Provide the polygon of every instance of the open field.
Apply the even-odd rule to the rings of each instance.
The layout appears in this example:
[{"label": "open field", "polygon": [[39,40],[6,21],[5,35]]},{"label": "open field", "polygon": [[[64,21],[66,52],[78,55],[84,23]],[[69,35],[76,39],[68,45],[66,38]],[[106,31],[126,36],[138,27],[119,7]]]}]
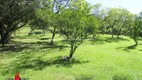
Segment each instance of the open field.
[{"label": "open field", "polygon": [[79,46],[76,51],[74,55],[74,59],[70,60],[72,61],[68,63],[66,62],[62,62],[61,59],[64,55],[65,56],[69,55],[69,47],[68,43],[61,39],[59,35],[56,36],[55,41],[55,45],[53,46],[49,46],[48,43],[50,39],[51,34],[45,36],[41,35],[33,35],[29,36],[27,35],[29,30],[27,29],[23,29],[23,30],[18,32],[17,36],[13,39],[11,44],[7,44],[8,47],[6,47],[3,49],[0,48],[0,80],[4,80],[5,78],[12,77],[18,72],[20,72],[20,76],[23,77],[30,78],[30,80],[142,80],[142,39],[139,43],[138,47],[133,49],[132,46],[134,44],[133,40],[128,37],[124,36],[121,36],[121,38],[117,40],[114,40],[110,39],[111,35],[99,35],[98,39],[96,41],[90,40],[85,40],[84,43]]}]

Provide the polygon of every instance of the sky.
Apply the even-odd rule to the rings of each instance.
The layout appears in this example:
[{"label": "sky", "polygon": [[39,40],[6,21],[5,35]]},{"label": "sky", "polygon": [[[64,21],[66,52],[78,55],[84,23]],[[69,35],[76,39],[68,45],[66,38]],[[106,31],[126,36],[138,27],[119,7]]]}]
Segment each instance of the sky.
[{"label": "sky", "polygon": [[92,4],[101,3],[103,7],[110,7],[108,8],[116,7],[120,7],[125,8],[131,12],[131,13],[135,14],[139,14],[142,10],[142,0],[88,0],[86,1]]}]

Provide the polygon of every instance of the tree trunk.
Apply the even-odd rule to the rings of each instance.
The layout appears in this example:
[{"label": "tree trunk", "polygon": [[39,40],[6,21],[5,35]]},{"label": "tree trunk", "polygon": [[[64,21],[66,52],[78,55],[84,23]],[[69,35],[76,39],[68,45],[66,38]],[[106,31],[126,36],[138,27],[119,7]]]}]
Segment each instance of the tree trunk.
[{"label": "tree trunk", "polygon": [[70,45],[71,45],[70,49],[71,47],[70,52],[68,59],[68,62],[73,56],[73,55],[76,50],[78,46],[75,46],[74,41],[71,41]]},{"label": "tree trunk", "polygon": [[138,36],[139,32],[137,27],[134,27],[134,37],[133,38],[135,42],[135,46],[139,45],[138,44]]},{"label": "tree trunk", "polygon": [[118,32],[117,36],[117,40],[118,38],[119,40],[120,32]]},{"label": "tree trunk", "polygon": [[10,32],[6,32],[5,35],[5,43],[9,43],[10,41]]},{"label": "tree trunk", "polygon": [[43,28],[43,33],[44,37],[46,33],[46,28],[44,26]]},{"label": "tree trunk", "polygon": [[70,51],[69,58],[72,58],[74,51],[74,44],[75,43],[71,42],[71,47]]},{"label": "tree trunk", "polygon": [[138,45],[138,41],[135,41],[136,44],[134,45],[137,46]]},{"label": "tree trunk", "polygon": [[68,57],[67,56],[67,61],[68,61],[72,58],[74,53],[79,46],[80,45],[81,45],[83,41],[85,38],[83,39],[82,40],[79,44],[76,45],[74,44],[78,42],[75,41],[75,39],[72,39],[70,42],[70,53]]},{"label": "tree trunk", "polygon": [[6,31],[5,32],[4,25],[2,24],[0,25],[1,27],[1,33],[0,31],[1,35],[1,41],[0,41],[2,45],[2,47],[4,47],[6,42],[7,44],[10,40],[10,35],[8,30]]},{"label": "tree trunk", "polygon": [[118,40],[120,36],[122,31],[122,27],[118,32],[117,37]]},{"label": "tree trunk", "polygon": [[117,37],[118,40],[120,36],[120,32],[118,32]]},{"label": "tree trunk", "polygon": [[138,44],[138,41],[135,37],[134,42],[135,40],[135,46],[139,45]]},{"label": "tree trunk", "polygon": [[1,30],[1,41],[0,41],[2,45],[3,48],[4,46],[5,43],[4,42],[5,39],[4,38],[4,25],[2,24],[0,24]]},{"label": "tree trunk", "polygon": [[4,47],[7,42],[8,44],[10,40],[10,36],[8,31],[7,33],[2,33],[1,38],[2,47]]},{"label": "tree trunk", "polygon": [[54,40],[56,28],[54,26],[54,30],[53,30],[51,42],[48,44],[53,45],[54,45]]},{"label": "tree trunk", "polygon": [[120,35],[118,33],[117,38],[118,40]]},{"label": "tree trunk", "polygon": [[3,32],[1,35],[1,42],[3,48],[5,44],[4,39]]},{"label": "tree trunk", "polygon": [[114,39],[114,28],[112,26],[112,39]]}]

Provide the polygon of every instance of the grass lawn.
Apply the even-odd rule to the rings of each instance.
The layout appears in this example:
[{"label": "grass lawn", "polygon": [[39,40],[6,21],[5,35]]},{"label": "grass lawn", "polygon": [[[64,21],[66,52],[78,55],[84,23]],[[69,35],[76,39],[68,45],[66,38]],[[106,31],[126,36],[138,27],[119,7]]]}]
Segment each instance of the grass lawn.
[{"label": "grass lawn", "polygon": [[0,80],[4,80],[4,79],[9,77],[12,78],[18,72],[20,72],[20,77],[23,78],[28,78],[31,80],[142,80],[142,41],[139,41],[139,45],[138,45],[137,49],[132,49],[132,45],[134,44],[133,40],[127,37],[123,36],[121,36],[122,38],[118,40],[112,40],[110,39],[111,35],[100,35],[100,36],[97,41],[85,40],[84,43],[79,46],[76,51],[74,55],[74,59],[69,63],[63,62],[61,61],[61,57],[69,55],[69,45],[65,42],[61,41],[59,35],[56,36],[55,41],[55,46],[51,46],[47,45],[47,42],[49,42],[51,37],[47,34],[46,36],[39,35],[35,35],[28,37],[27,34],[28,32],[24,29],[23,32],[17,32],[19,33],[16,38],[13,39],[13,43],[9,45],[9,44],[3,49],[0,48]]}]

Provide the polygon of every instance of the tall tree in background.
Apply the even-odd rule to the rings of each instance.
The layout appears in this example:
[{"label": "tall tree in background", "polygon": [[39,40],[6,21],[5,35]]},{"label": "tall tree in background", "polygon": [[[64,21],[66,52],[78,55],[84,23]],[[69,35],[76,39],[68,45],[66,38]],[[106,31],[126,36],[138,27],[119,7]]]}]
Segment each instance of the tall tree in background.
[{"label": "tall tree in background", "polygon": [[125,33],[126,27],[127,29],[130,25],[131,14],[130,13],[127,9],[120,8],[120,15],[122,15],[118,17],[120,18],[119,22],[116,23],[115,28],[115,34],[117,35],[117,39],[118,39],[120,35],[125,35]]},{"label": "tall tree in background", "polygon": [[119,20],[120,21],[122,16],[121,11],[121,9],[119,8],[111,8],[107,13],[105,17],[105,21],[107,25],[108,23],[108,30],[110,27],[111,31],[112,38],[114,38],[115,31],[115,27],[118,22],[119,24]]},{"label": "tall tree in background", "polygon": [[52,12],[53,14],[51,7],[52,9],[51,0],[41,0],[40,5],[40,7],[36,10],[35,14],[35,18],[29,22],[31,30],[31,32],[35,29],[42,29],[45,36],[46,33],[47,28],[48,29],[51,22],[52,16]]},{"label": "tall tree in background", "polygon": [[138,39],[140,32],[142,29],[142,17],[141,16],[137,16],[136,18],[135,16],[134,26],[133,24],[132,33],[132,38],[135,42],[135,46],[139,45],[138,44]]}]

